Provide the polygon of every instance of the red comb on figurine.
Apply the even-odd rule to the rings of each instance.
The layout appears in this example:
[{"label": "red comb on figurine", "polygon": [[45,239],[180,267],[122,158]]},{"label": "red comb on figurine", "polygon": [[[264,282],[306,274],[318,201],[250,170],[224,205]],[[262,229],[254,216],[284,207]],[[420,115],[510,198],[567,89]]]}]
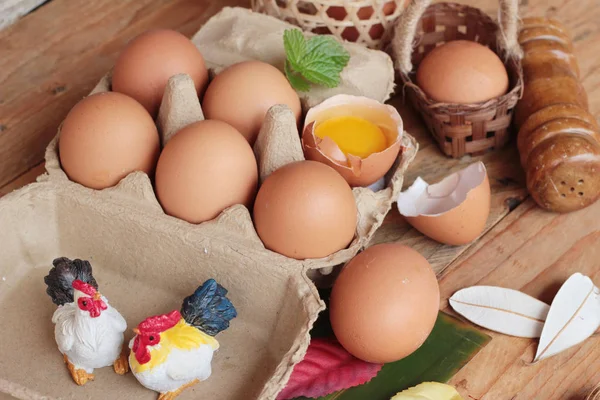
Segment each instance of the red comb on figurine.
[{"label": "red comb on figurine", "polygon": [[93,286],[78,279],[77,279],[73,281],[72,285],[74,289],[82,292],[87,295],[91,297],[95,295],[97,291]]},{"label": "red comb on figurine", "polygon": [[157,316],[153,316],[146,319],[139,324],[137,328],[141,334],[159,333],[167,330],[173,327],[180,321],[182,317],[179,311],[175,310],[169,313]]}]

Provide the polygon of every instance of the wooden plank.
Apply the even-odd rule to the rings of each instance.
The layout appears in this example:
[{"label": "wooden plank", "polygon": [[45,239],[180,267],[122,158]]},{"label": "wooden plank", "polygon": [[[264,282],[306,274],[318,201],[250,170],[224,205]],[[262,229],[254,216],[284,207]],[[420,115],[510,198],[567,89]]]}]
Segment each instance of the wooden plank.
[{"label": "wooden plank", "polygon": [[[529,199],[490,231],[483,240],[475,245],[446,270],[440,281],[443,307],[449,312],[447,300],[457,289],[474,285],[496,285],[520,290],[544,301],[550,303],[562,283],[575,271],[589,275],[596,283],[600,282],[600,225],[597,220],[600,213],[600,202],[586,209],[566,215],[551,214],[540,210]],[[600,381],[600,353],[598,338],[593,337],[581,345],[534,365],[529,365],[533,358],[537,341],[512,337],[488,332],[493,338],[490,344],[453,378],[452,383],[458,385],[465,398],[499,400],[524,399],[583,399],[585,393]]]},{"label": "wooden plank", "polygon": [[[447,300],[457,289],[478,284],[490,284],[518,289],[550,303],[562,283],[571,273],[580,272],[590,275],[595,282],[600,282],[600,225],[597,221],[600,215],[600,202],[584,210],[566,215],[557,215],[542,211],[529,199],[496,225],[493,229],[456,259],[440,276],[442,307],[451,312]],[[490,344],[451,380],[466,399],[491,400],[528,400],[532,399],[557,400],[582,400],[600,381],[600,354],[597,337],[590,338],[582,345],[534,365],[529,365],[535,353],[537,342],[488,332],[493,338]],[[582,73],[582,80],[590,101],[590,111],[599,119],[600,113],[600,57],[590,43],[600,41],[600,3],[592,1],[569,2],[528,0],[525,15],[548,15],[559,19],[571,29],[575,44],[575,50]]]},{"label": "wooden plank", "polygon": [[0,186],[12,180],[42,161],[45,147],[54,135],[59,124],[71,107],[91,90],[100,77],[110,69],[118,53],[131,38],[148,29],[160,27],[177,29],[190,37],[212,15],[224,6],[247,5],[249,0],[223,0],[218,2],[207,0],[126,0],[117,2],[109,0],[54,0],[0,32],[0,128]]},{"label": "wooden plank", "polygon": [[8,194],[14,190],[16,190],[30,183],[35,182],[36,178],[44,173],[45,173],[44,163],[41,163],[36,166],[30,170],[20,176],[16,179],[4,186],[0,188],[0,198]]},{"label": "wooden plank", "polygon": [[25,15],[48,0],[3,0],[0,4],[0,29],[1,29],[11,24],[21,17]]}]

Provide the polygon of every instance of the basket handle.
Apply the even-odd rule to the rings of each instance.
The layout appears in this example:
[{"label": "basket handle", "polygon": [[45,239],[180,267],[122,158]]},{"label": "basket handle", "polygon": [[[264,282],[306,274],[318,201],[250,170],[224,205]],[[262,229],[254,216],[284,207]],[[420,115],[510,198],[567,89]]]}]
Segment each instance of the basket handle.
[{"label": "basket handle", "polygon": [[[412,69],[412,63],[411,58],[417,25],[423,14],[431,3],[431,0],[410,0],[409,4],[398,21],[395,28],[394,36],[392,40],[392,47],[396,60],[398,70],[402,73],[408,75]],[[499,0],[500,6],[498,16],[500,27],[498,34],[498,43],[501,48],[505,50],[507,56],[522,58],[522,50],[518,42],[518,0]]]}]

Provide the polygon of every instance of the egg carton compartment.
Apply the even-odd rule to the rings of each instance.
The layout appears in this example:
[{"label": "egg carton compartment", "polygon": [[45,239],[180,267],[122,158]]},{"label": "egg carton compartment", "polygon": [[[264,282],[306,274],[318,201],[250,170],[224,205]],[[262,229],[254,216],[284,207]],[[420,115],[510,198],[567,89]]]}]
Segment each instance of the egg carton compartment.
[{"label": "egg carton compartment", "polygon": [[[228,216],[222,216],[202,227],[191,227],[175,218],[161,218],[162,211],[158,205],[147,202],[122,201],[122,195],[127,192],[131,198],[143,199],[146,178],[143,174],[133,174],[109,191],[95,192],[75,184],[54,181],[46,177],[0,200],[0,244],[0,324],[3,328],[3,338],[0,342],[0,392],[24,399],[98,399],[115,398],[156,399],[156,393],[141,387],[131,373],[121,377],[108,368],[96,369],[96,380],[81,388],[73,383],[54,340],[54,327],[50,319],[56,307],[47,295],[43,278],[49,271],[53,259],[61,256],[90,260],[101,291],[127,320],[126,343],[131,339],[132,329],[147,316],[179,309],[182,300],[207,279],[214,278],[226,288],[238,314],[229,328],[216,337],[221,346],[213,358],[213,376],[182,394],[182,399],[202,398],[227,399],[273,399],[285,384],[295,363],[302,358],[310,339],[309,331],[318,314],[324,307],[313,284],[301,270],[269,264],[267,257],[259,252],[248,255],[243,231],[230,232],[228,236],[211,234],[231,225]],[[230,211],[229,217],[246,212],[240,208]]]},{"label": "egg carton compartment", "polygon": [[[299,271],[306,267],[310,270],[309,276],[317,282],[325,282],[323,276],[331,273],[334,267],[339,266],[348,261],[367,245],[383,221],[401,190],[405,171],[416,155],[418,148],[416,140],[406,132],[403,132],[400,152],[392,167],[380,183],[382,187],[376,190],[364,187],[352,188],[358,211],[358,221],[354,238],[348,247],[323,258],[298,260],[290,258],[266,249],[257,234],[249,211],[242,205],[236,205],[224,210],[220,215],[219,220],[228,222],[219,225],[219,229],[212,229],[207,222],[196,225],[184,222],[185,229],[207,229],[206,233],[217,237],[232,238],[232,232],[244,234],[239,239],[245,244],[241,251],[249,257],[254,257],[258,254],[265,255],[267,264],[294,267]],[[258,161],[260,181],[264,180],[271,172],[288,163],[304,159],[298,126],[290,109],[284,105],[275,105],[268,111],[262,128],[254,146],[254,152]],[[204,119],[202,109],[191,78],[183,73],[171,77],[165,91],[156,122],[160,133],[162,146],[179,130],[188,124]],[[119,196],[123,203],[143,203],[154,206],[161,211],[156,218],[175,219],[162,211],[154,191],[152,183],[145,174],[135,173],[129,177],[135,182],[143,196],[135,199],[126,193],[122,193],[118,187],[96,191],[87,192],[88,197],[107,190],[114,196]],[[49,179],[59,184],[79,184],[71,182],[61,167],[58,147],[60,131],[46,149],[46,169],[49,175]],[[111,73],[109,72],[101,80],[90,94],[111,91]]]}]

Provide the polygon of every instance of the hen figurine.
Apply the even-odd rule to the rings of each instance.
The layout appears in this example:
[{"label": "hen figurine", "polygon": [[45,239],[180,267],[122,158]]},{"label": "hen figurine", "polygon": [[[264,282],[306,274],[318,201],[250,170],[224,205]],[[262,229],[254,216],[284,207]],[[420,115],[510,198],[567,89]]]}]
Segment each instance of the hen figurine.
[{"label": "hen figurine", "polygon": [[230,300],[226,298],[227,290],[210,278],[190,296],[185,298],[180,312],[176,310],[166,314],[147,318],[134,329],[136,336],[131,340],[129,362],[133,374],[144,387],[159,392],[158,400],[173,400],[185,389],[211,376],[211,363],[214,352],[219,348],[219,342],[213,337],[229,327],[229,321],[236,317],[237,313]]},{"label": "hen figurine", "polygon": [[116,373],[123,375],[128,371],[127,356],[123,352],[124,333],[127,327],[125,320],[117,310],[109,305],[107,299],[98,292],[98,286],[92,274],[90,262],[78,259],[58,258],[53,261],[53,267],[44,279],[47,286],[47,293],[58,307],[51,318],[55,326],[55,340],[71,375],[76,384],[83,385],[94,379],[93,370],[112,365]]}]

